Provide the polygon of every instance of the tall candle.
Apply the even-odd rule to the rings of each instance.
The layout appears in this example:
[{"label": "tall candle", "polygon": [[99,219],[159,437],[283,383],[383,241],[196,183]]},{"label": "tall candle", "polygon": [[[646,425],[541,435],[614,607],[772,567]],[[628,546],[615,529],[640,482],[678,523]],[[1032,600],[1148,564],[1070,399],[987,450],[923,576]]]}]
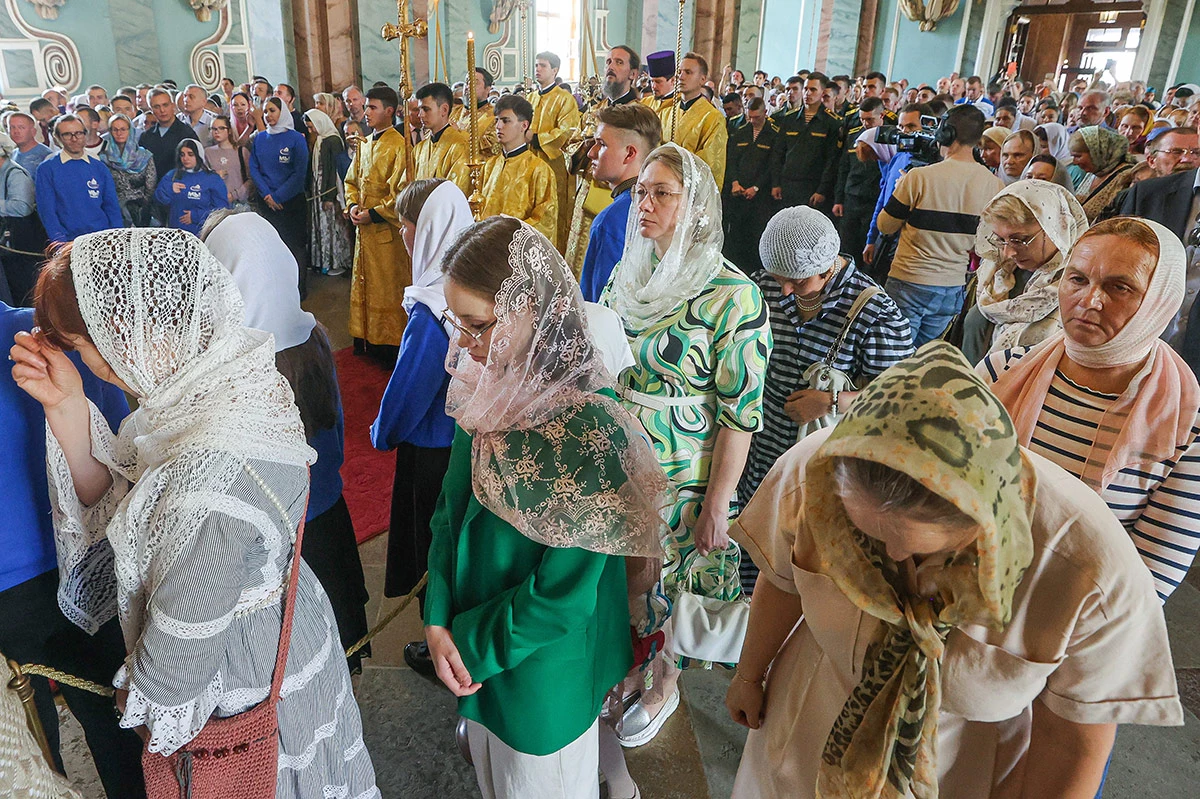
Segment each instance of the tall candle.
[{"label": "tall candle", "polygon": [[470,142],[469,143],[469,156],[470,162],[477,162],[479,157],[479,150],[477,134],[477,111],[475,45],[473,32],[467,32],[467,65],[468,69],[467,86]]}]

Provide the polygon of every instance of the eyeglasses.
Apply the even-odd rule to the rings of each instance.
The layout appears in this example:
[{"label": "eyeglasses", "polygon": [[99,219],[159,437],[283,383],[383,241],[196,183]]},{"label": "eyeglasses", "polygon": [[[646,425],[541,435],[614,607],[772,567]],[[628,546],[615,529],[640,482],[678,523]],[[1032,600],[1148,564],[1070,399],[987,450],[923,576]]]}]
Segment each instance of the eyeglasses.
[{"label": "eyeglasses", "polygon": [[1153,152],[1162,156],[1164,154],[1178,157],[1189,156],[1194,159],[1200,159],[1200,148],[1172,148],[1168,149],[1160,149]]},{"label": "eyeglasses", "polygon": [[1015,250],[1025,250],[1036,239],[1044,233],[1044,231],[1040,231],[1036,233],[1025,237],[1012,236],[1006,239],[1001,238],[993,234],[987,236],[986,241],[998,250],[1002,250],[1006,247],[1011,247]]},{"label": "eyeglasses", "polygon": [[477,331],[473,330],[461,323],[447,307],[443,310],[442,315],[443,319],[448,322],[458,331],[472,340],[477,344],[482,344],[482,337],[497,324],[498,319],[495,319]]},{"label": "eyeglasses", "polygon": [[69,138],[71,139],[83,137],[86,135],[86,131],[71,132],[63,131],[58,133],[59,137],[64,139]]},{"label": "eyeglasses", "polygon": [[680,196],[684,193],[681,191],[672,191],[659,187],[655,187],[651,189],[638,185],[633,189],[633,195],[639,205],[649,197],[653,205],[658,206],[666,202],[671,196]]}]

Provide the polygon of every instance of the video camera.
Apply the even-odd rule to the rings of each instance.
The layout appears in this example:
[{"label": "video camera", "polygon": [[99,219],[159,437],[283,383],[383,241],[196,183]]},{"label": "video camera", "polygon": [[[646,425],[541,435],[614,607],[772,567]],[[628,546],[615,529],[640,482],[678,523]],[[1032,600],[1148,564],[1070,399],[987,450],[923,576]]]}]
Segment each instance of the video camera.
[{"label": "video camera", "polygon": [[896,126],[889,125],[881,127],[876,135],[876,143],[883,145],[895,145],[899,152],[911,154],[913,167],[942,161],[941,150],[935,135],[941,121],[935,116],[923,115],[921,119],[921,130],[909,133],[903,132]]}]

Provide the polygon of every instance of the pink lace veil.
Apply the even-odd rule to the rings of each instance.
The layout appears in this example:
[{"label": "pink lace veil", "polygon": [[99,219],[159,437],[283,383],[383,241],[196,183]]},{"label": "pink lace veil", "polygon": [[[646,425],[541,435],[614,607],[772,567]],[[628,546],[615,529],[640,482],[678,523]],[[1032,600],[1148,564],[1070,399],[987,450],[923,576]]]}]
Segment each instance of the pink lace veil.
[{"label": "pink lace veil", "polygon": [[615,385],[590,334],[580,288],[561,256],[546,238],[528,225],[520,222],[506,253],[512,274],[504,280],[495,299],[496,321],[486,364],[476,363],[464,348],[452,346],[446,362],[452,378],[447,396],[447,413],[473,436],[472,478],[475,495],[483,505],[533,541],[557,548],[576,547],[600,553],[637,557],[661,557],[668,483],[638,423],[614,400],[596,392]]}]

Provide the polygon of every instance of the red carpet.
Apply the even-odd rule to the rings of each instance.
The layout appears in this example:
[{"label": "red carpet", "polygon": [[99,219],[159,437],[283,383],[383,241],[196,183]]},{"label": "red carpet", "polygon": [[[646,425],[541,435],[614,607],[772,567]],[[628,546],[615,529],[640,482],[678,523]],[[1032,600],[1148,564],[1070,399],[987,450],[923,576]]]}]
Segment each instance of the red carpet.
[{"label": "red carpet", "polygon": [[370,427],[377,415],[390,372],[372,358],[354,355],[351,347],[334,353],[341,393],[345,425],[344,462],[340,472],[344,482],[344,495],[352,518],[357,539],[360,544],[387,530],[389,523],[391,497],[395,466],[395,453],[375,451],[370,442]]}]

